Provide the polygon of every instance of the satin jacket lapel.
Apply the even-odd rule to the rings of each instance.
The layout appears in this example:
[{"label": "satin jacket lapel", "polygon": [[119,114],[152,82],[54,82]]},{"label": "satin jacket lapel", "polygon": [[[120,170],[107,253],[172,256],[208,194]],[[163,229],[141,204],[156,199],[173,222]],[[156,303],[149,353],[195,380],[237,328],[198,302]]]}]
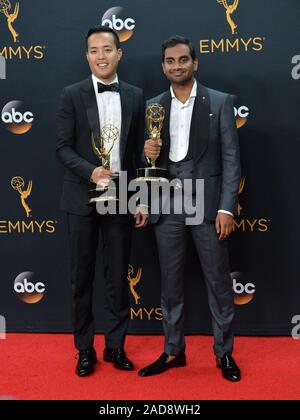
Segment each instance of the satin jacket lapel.
[{"label": "satin jacket lapel", "polygon": [[160,167],[167,168],[168,164],[170,145],[170,134],[169,129],[170,119],[171,99],[172,101],[170,90],[167,90],[162,96],[160,100],[160,104],[164,107],[165,111],[165,117],[162,128],[161,134],[162,146],[160,155],[157,161],[157,163]]},{"label": "satin jacket lapel", "polygon": [[197,86],[197,94],[194,105],[192,116],[189,141],[193,143],[193,151],[194,163],[198,162],[207,148],[209,140],[210,122],[210,104],[209,93],[205,87],[198,83]]},{"label": "satin jacket lapel", "polygon": [[124,159],[126,148],[129,130],[131,122],[132,117],[133,105],[133,98],[130,89],[126,86],[120,80],[120,95],[122,114],[122,122],[120,138],[120,158],[121,166]]},{"label": "satin jacket lapel", "polygon": [[81,92],[87,115],[91,131],[96,138],[100,138],[100,128],[99,113],[93,83],[91,77],[89,77],[81,88]]}]

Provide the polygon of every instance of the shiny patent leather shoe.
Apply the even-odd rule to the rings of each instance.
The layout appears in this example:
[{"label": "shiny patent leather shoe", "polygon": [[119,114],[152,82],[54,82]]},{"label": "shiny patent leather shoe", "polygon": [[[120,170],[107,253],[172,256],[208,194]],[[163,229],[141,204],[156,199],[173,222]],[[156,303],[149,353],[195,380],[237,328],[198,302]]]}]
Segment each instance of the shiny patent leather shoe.
[{"label": "shiny patent leather shoe", "polygon": [[115,368],[122,370],[133,370],[134,366],[132,362],[127,358],[125,351],[121,348],[113,348],[111,349],[105,348],[103,358],[104,361],[108,362],[113,363]]},{"label": "shiny patent leather shoe", "polygon": [[167,361],[169,355],[165,353],[161,353],[163,354],[153,363],[142,369],[138,372],[139,375],[143,377],[155,375],[162,373],[169,369],[173,367],[177,367],[175,368],[186,366],[186,358],[185,353],[182,353],[178,355],[172,360],[168,362]]},{"label": "shiny patent leather shoe", "polygon": [[94,368],[94,367],[97,362],[97,356],[95,351],[92,347],[92,349],[82,350],[78,353],[78,362],[76,368],[76,374],[81,377],[83,376],[87,376],[93,373],[95,369]]},{"label": "shiny patent leather shoe", "polygon": [[221,369],[222,370],[222,374],[225,379],[233,382],[237,382],[240,381],[241,377],[240,370],[236,363],[231,355],[227,354],[225,354],[222,358],[218,358],[216,359],[217,365],[217,367]]}]

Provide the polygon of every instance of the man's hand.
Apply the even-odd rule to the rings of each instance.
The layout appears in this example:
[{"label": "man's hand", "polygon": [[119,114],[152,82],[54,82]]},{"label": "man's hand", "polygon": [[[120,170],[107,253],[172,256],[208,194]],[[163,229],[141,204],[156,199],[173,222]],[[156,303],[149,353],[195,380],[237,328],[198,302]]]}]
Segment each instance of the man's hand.
[{"label": "man's hand", "polygon": [[232,232],[233,228],[233,216],[223,213],[219,212],[216,218],[215,226],[219,240],[222,240],[227,239]]},{"label": "man's hand", "polygon": [[95,168],[90,178],[92,182],[103,187],[105,187],[108,185],[110,177],[115,174],[110,170],[106,169],[105,169],[102,167],[99,167]]},{"label": "man's hand", "polygon": [[148,223],[149,217],[148,209],[147,206],[141,205],[139,205],[136,210],[136,212],[134,216],[135,222],[135,227],[138,228],[146,227]]},{"label": "man's hand", "polygon": [[146,157],[149,158],[153,159],[157,159],[160,153],[161,147],[162,144],[161,139],[154,140],[152,139],[147,139],[144,146],[144,152]]}]

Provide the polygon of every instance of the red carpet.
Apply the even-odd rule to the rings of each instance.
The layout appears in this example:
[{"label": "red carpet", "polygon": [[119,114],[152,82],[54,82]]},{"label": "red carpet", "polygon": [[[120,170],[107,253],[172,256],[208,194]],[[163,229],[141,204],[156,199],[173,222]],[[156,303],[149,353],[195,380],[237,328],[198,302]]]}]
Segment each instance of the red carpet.
[{"label": "red carpet", "polygon": [[98,400],[111,399],[168,399],[172,400],[181,399],[185,400],[192,399],[198,400],[207,399],[300,399],[300,342],[291,338],[267,338],[237,337],[235,343],[235,357],[242,371],[242,381],[238,383],[231,383],[224,380],[215,365],[212,350],[212,338],[203,336],[187,337],[187,367],[174,369],[156,377],[140,378],[137,374],[137,370],[157,358],[162,351],[163,337],[145,336],[128,336],[126,344],[127,355],[135,362],[136,370],[132,372],[117,371],[113,366],[102,361],[103,336],[96,336],[96,348],[100,361],[93,376],[78,379],[74,372],[76,361],[71,335],[51,334],[8,334],[6,340],[0,340],[0,398],[7,397],[18,399],[94,399]]}]

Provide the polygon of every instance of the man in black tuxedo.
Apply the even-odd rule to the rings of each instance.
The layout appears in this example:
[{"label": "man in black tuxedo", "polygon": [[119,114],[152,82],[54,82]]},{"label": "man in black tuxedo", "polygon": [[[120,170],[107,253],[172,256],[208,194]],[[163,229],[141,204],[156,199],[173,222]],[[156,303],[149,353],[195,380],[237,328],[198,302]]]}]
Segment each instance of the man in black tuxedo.
[{"label": "man in black tuxedo", "polygon": [[[190,231],[199,257],[207,286],[209,305],[212,317],[214,340],[214,352],[225,379],[232,381],[240,381],[240,371],[232,356],[233,346],[232,324],[234,313],[234,305],[227,250],[227,239],[233,228],[233,216],[236,207],[240,173],[239,145],[233,110],[233,105],[230,95],[204,87],[193,77],[198,65],[194,48],[190,41],[180,36],[175,36],[164,42],[162,50],[162,65],[164,73],[171,83],[171,89],[148,101],[152,103],[160,103],[165,109],[166,116],[159,141],[147,140],[144,149],[147,157],[157,159],[156,165],[167,169],[172,178],[182,180],[192,179],[192,200],[196,199],[194,188],[197,179],[204,179],[204,221],[193,225],[187,225],[187,214],[161,214],[151,215],[150,221],[154,224],[162,275],[162,290],[161,303],[164,319],[165,345],[164,352],[156,362],[139,371],[140,376],[148,376],[161,373],[172,367],[186,366],[185,343],[183,328],[184,314],[184,269],[186,250],[187,232]],[[175,207],[171,199],[171,209]]]},{"label": "man in black tuxedo", "polygon": [[[67,214],[71,248],[71,274],[73,305],[74,337],[79,354],[76,372],[80,377],[91,374],[97,361],[94,345],[94,321],[92,308],[94,275],[98,245],[99,230],[101,230],[103,242],[103,254],[105,281],[105,306],[106,322],[104,360],[113,363],[116,368],[126,370],[133,370],[133,363],[127,358],[124,348],[125,339],[129,318],[129,305],[127,277],[133,217],[128,214],[98,214],[94,205],[89,205],[89,191],[99,185],[107,185],[109,178],[119,171],[127,171],[128,180],[134,178],[136,168],[140,166],[139,160],[143,150],[144,116],[143,95],[141,89],[120,81],[116,72],[122,53],[118,36],[111,28],[98,26],[89,30],[86,39],[87,50],[86,54],[92,75],[87,79],[63,89],[57,116],[57,156],[66,169],[61,204],[62,208]],[[118,129],[119,136],[111,152],[111,169],[104,169],[93,151],[91,139],[93,134],[95,138],[99,138],[102,127],[110,123]],[[136,227],[145,227],[149,216],[138,206],[134,218]]]}]

